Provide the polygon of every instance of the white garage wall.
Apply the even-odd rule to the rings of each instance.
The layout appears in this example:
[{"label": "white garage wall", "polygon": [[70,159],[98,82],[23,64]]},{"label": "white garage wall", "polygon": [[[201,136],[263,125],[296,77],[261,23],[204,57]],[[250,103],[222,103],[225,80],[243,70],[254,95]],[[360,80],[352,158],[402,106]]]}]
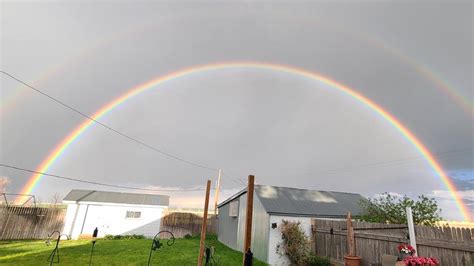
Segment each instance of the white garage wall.
[{"label": "white garage wall", "polygon": [[[78,210],[75,204],[69,204],[67,210],[65,227],[63,232],[70,235],[73,239],[77,239],[82,234],[92,234],[96,226],[99,231],[98,237],[102,237],[108,234],[116,235],[121,234],[142,234],[148,237],[153,237],[160,229],[161,220],[164,211],[168,207],[160,206],[126,205],[94,204],[80,204]],[[142,212],[140,218],[126,218],[126,211]]]},{"label": "white garage wall", "polygon": [[87,205],[72,204],[68,204],[68,206],[65,218],[65,222],[62,233],[67,235],[71,238],[76,240],[79,235],[82,227],[82,223],[84,220],[87,208]]},{"label": "white garage wall", "polygon": [[76,204],[69,204],[67,208],[66,214],[64,218],[64,225],[62,230],[61,233],[69,236],[71,232],[70,231],[72,227],[72,224],[74,220],[74,216],[78,207],[78,205]]},{"label": "white garage wall", "polygon": [[282,216],[278,216],[270,215],[270,225],[273,223],[277,223],[278,227],[273,230],[270,226],[269,238],[268,255],[268,259],[267,263],[271,265],[290,265],[289,259],[285,256],[282,256],[276,252],[277,245],[282,242],[281,233],[279,227],[283,220],[287,220],[293,222],[301,221],[301,227],[306,235],[306,236],[311,237],[311,217],[300,217]]}]

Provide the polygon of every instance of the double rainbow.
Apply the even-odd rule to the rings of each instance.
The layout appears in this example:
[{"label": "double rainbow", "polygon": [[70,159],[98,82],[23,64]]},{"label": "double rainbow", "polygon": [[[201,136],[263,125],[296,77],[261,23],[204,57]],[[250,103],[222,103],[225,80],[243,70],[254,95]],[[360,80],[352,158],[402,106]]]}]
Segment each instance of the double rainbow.
[{"label": "double rainbow", "polygon": [[[415,135],[392,115],[370,99],[359,93],[355,90],[319,74],[303,69],[295,67],[277,64],[260,62],[227,62],[203,65],[200,65],[184,69],[159,77],[137,86],[102,107],[92,115],[93,119],[98,120],[118,106],[137,95],[163,83],[169,81],[193,74],[209,72],[214,70],[246,68],[251,69],[262,69],[293,74],[324,83],[337,90],[353,98],[359,102],[365,105],[383,118],[397,129],[418,151],[423,156],[445,185],[450,192],[458,208],[465,220],[470,220],[470,214],[456,191],[456,187],[430,152]],[[62,140],[48,156],[42,162],[35,171],[42,172],[47,172],[50,167],[57,161],[68,147],[83,133],[95,123],[91,120],[85,120]],[[21,191],[22,194],[31,194],[42,178],[42,174],[33,174]]]}]

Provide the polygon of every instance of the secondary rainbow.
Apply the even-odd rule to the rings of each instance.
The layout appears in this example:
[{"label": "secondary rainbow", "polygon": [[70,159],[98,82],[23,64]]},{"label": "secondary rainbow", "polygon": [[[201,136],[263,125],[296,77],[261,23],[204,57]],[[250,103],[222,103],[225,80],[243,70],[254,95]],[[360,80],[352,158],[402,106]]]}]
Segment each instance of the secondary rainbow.
[{"label": "secondary rainbow", "polygon": [[[444,78],[436,73],[431,69],[425,63],[419,62],[383,40],[359,31],[351,30],[345,25],[329,24],[319,23],[320,26],[325,25],[330,30],[348,34],[366,42],[374,47],[383,51],[404,63],[433,83],[442,92],[452,99],[470,117],[474,118],[474,104],[468,96],[464,95]],[[60,74],[66,68],[85,60],[89,58],[98,52],[100,48],[127,38],[131,38],[131,34],[138,32],[148,32],[144,30],[149,26],[153,26],[153,24],[140,26],[136,28],[128,28],[121,32],[106,37],[86,48],[80,51],[77,55],[72,58],[68,58],[63,62],[53,67],[36,80],[33,84],[41,84],[52,77]],[[23,86],[23,89],[18,89],[10,95],[4,95],[0,102],[0,118],[6,115],[14,105],[18,103],[29,90]]]},{"label": "secondary rainbow", "polygon": [[[383,118],[397,129],[418,151],[425,159],[442,181],[450,192],[460,212],[463,216],[465,220],[470,221],[470,213],[457,193],[455,185],[446,174],[441,166],[430,152],[418,138],[406,127],[391,114],[373,101],[355,90],[329,78],[314,72],[300,68],[285,65],[262,62],[225,62],[189,67],[151,80],[137,86],[105,105],[93,114],[92,118],[98,120],[118,106],[137,95],[161,84],[178,78],[193,74],[209,72],[214,70],[246,68],[251,69],[262,69],[293,74],[321,82],[351,97],[365,105]],[[37,168],[36,171],[41,172],[48,172],[48,170],[60,157],[69,146],[83,133],[95,123],[90,120],[85,120],[62,140]],[[42,178],[42,174],[33,174],[21,191],[22,194],[31,194],[34,189]]]}]

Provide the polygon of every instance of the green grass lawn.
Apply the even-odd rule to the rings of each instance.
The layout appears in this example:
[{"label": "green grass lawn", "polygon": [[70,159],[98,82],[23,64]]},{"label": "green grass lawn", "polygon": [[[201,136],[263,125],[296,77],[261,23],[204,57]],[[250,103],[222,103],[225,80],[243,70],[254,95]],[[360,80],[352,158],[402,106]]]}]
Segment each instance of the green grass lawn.
[{"label": "green grass lawn", "polygon": [[[113,240],[101,240],[99,239],[95,245],[92,265],[146,265],[148,260],[149,253],[151,245],[151,239]],[[51,246],[47,246],[44,241],[0,241],[0,265],[50,265],[46,260],[55,246],[55,242],[51,242]],[[161,249],[153,252],[152,264],[157,265],[196,265],[199,248],[199,238],[192,238],[188,239],[177,239],[174,245],[170,247],[165,242]],[[60,256],[60,264],[67,265],[88,265],[89,261],[89,257],[92,245],[90,240],[75,240],[67,241],[65,240],[60,242],[59,252]],[[218,265],[242,265],[242,254],[229,248],[218,241],[215,236],[208,236],[206,241],[208,246],[215,245],[215,253],[214,258]],[[258,261],[254,261],[254,265],[258,266],[267,264]]]}]

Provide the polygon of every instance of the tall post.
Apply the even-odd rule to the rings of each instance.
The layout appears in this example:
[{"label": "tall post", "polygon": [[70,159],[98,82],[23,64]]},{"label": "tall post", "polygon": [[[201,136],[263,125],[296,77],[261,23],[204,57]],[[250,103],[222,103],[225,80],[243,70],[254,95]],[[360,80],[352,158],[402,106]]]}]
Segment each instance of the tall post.
[{"label": "tall post", "polygon": [[205,241],[207,228],[207,218],[209,202],[210,189],[211,185],[211,181],[209,180],[208,179],[206,189],[205,204],[204,209],[202,226],[201,231],[200,248],[198,260],[198,266],[202,266],[202,265],[204,250]]},{"label": "tall post", "polygon": [[251,244],[252,222],[253,211],[253,207],[254,185],[254,181],[255,177],[253,175],[249,175],[248,177],[247,198],[246,219],[244,245],[244,251],[243,249],[244,257],[244,262],[245,260],[245,255],[249,250],[250,252]]},{"label": "tall post", "polygon": [[220,188],[220,182],[222,170],[220,169],[219,168],[219,172],[218,176],[216,189],[215,196],[214,213],[214,215],[217,215],[217,207],[219,194]]},{"label": "tall post", "polygon": [[416,244],[415,228],[414,225],[412,211],[411,207],[406,207],[407,222],[408,226],[410,245],[414,248],[416,252],[413,256],[417,256],[418,252]]},{"label": "tall post", "polygon": [[346,228],[347,226],[347,236],[348,254],[350,256],[355,256],[355,243],[354,230],[352,224],[351,214],[349,211],[347,214]]}]

